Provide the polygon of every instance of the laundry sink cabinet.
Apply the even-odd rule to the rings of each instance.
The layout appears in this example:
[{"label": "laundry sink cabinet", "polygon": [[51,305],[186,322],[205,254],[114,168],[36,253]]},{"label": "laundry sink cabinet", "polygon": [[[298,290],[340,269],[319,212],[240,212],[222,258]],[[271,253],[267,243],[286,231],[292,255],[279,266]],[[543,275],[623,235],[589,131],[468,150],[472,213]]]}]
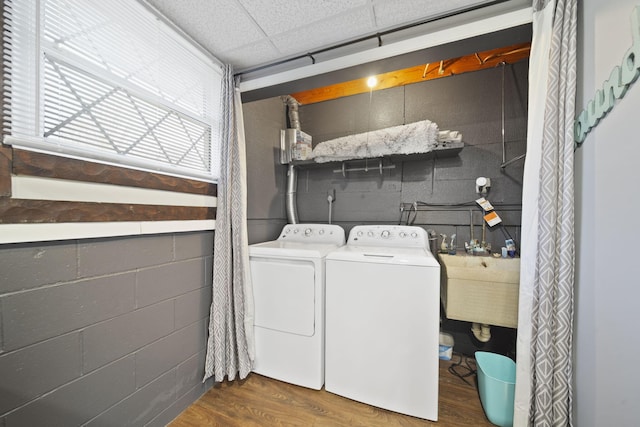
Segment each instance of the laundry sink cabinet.
[{"label": "laundry sink cabinet", "polygon": [[513,328],[517,328],[520,266],[520,258],[497,258],[490,256],[477,256],[465,254],[450,255],[446,254],[440,254],[441,272],[441,297],[445,312],[447,318],[487,325],[492,325]]}]

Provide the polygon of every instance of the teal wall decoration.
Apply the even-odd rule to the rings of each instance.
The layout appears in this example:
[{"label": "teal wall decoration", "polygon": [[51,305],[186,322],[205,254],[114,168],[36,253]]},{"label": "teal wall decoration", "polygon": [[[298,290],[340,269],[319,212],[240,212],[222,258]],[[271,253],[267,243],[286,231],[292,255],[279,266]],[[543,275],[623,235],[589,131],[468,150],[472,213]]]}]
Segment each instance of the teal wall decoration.
[{"label": "teal wall decoration", "polygon": [[614,105],[616,100],[622,98],[632,83],[637,79],[640,74],[640,6],[636,6],[631,15],[631,27],[633,42],[632,46],[629,48],[622,59],[621,65],[614,67],[610,74],[608,79],[603,83],[602,88],[597,90],[593,98],[587,103],[587,107],[578,115],[574,122],[574,140],[577,148],[583,143],[587,135],[598,123],[606,114],[610,112]]}]

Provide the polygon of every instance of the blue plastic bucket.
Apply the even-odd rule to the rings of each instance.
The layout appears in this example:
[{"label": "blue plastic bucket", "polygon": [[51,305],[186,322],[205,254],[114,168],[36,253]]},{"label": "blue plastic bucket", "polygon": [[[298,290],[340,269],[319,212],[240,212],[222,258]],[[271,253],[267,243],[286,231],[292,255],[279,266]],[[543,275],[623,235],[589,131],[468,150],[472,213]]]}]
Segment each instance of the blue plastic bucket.
[{"label": "blue plastic bucket", "polygon": [[476,352],[475,357],[477,365],[477,376],[480,399],[485,413],[490,422],[501,427],[512,427],[513,423],[516,368],[515,362],[506,356],[487,352]]}]

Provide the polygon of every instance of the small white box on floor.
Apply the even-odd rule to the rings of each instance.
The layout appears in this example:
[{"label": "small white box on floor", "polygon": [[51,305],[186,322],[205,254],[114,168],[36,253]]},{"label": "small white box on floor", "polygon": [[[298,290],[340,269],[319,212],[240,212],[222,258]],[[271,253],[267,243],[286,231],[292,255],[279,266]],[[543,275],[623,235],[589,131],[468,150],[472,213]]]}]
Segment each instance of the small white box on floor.
[{"label": "small white box on floor", "polygon": [[453,351],[454,343],[454,338],[450,334],[444,333],[439,333],[439,358],[443,360],[451,360]]}]

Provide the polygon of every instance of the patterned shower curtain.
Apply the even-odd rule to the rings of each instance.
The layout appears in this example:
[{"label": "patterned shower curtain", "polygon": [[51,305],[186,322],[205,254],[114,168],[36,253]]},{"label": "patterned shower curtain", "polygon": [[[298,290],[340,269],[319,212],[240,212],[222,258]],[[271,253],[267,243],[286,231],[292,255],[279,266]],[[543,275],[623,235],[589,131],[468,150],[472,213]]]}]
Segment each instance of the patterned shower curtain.
[{"label": "patterned shower curtain", "polygon": [[213,376],[214,381],[234,380],[238,373],[241,380],[246,377],[252,369],[253,354],[253,298],[249,267],[247,230],[246,225],[246,160],[244,128],[240,95],[235,85],[232,66],[226,64],[224,71],[222,94],[222,105],[220,177],[218,183],[216,222],[214,241],[212,305],[210,309],[209,332],[205,365],[205,380]]},{"label": "patterned shower curtain", "polygon": [[572,426],[572,356],[574,263],[574,155],[573,124],[575,112],[576,72],[577,0],[534,0],[533,35],[530,74],[530,101],[527,155],[523,192],[523,231],[521,252],[522,258],[517,355],[516,396],[514,426]]}]

